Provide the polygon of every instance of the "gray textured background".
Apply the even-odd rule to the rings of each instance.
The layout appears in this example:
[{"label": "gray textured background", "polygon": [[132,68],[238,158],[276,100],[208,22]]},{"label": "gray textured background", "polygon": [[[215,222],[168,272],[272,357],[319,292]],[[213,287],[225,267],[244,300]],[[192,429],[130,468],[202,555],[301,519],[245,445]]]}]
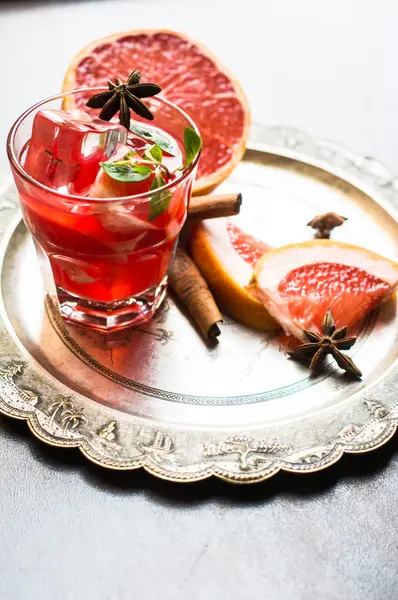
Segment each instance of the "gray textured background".
[{"label": "gray textured background", "polygon": [[[396,499],[398,488],[397,437],[376,453],[347,457],[327,471],[311,476],[282,475],[258,486],[243,488],[212,481],[187,486],[160,482],[143,473],[111,473],[92,466],[76,452],[49,448],[32,438],[25,424],[0,417],[0,600],[153,600],[235,600],[396,599],[398,553]],[[398,171],[397,9],[392,1],[336,0],[332,3],[315,0],[184,0],[101,0],[81,2],[0,2],[1,107],[0,135],[3,140],[14,118],[31,103],[58,90],[71,55],[91,39],[120,29],[146,27],[167,27],[183,30],[204,41],[227,63],[241,81],[251,101],[254,119],[265,123],[293,125],[315,135],[339,140],[366,154],[374,154]],[[8,172],[3,145],[0,151],[0,177]]]}]

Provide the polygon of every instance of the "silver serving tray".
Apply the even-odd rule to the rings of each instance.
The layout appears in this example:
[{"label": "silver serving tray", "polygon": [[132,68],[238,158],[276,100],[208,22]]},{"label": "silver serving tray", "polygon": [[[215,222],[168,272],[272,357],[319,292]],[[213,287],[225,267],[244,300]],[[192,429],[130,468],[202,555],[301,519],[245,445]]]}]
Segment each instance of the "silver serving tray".
[{"label": "silver serving tray", "polygon": [[[313,472],[333,464],[344,452],[361,453],[378,447],[392,436],[398,424],[398,332],[395,302],[391,300],[366,319],[359,329],[359,340],[351,354],[365,375],[361,381],[353,381],[330,363],[324,374],[311,378],[305,368],[287,359],[282,346],[274,335],[256,333],[226,317],[219,344],[208,348],[190,322],[186,314],[170,296],[150,325],[106,336],[63,325],[53,304],[44,298],[43,286],[32,242],[20,217],[15,189],[9,181],[0,198],[0,267],[1,289],[0,326],[0,411],[9,416],[27,420],[34,435],[51,445],[77,447],[93,462],[112,469],[134,469],[142,467],[156,476],[175,481],[195,481],[214,475],[232,482],[254,482],[266,479],[279,471]],[[398,181],[380,161],[358,155],[334,143],[314,139],[293,129],[254,127],[245,158],[220,189],[243,192],[243,210],[236,223],[275,246],[312,238],[312,232],[305,224],[316,214],[332,210],[349,218],[344,226],[334,231],[333,238],[362,245],[392,258],[398,258]]]}]

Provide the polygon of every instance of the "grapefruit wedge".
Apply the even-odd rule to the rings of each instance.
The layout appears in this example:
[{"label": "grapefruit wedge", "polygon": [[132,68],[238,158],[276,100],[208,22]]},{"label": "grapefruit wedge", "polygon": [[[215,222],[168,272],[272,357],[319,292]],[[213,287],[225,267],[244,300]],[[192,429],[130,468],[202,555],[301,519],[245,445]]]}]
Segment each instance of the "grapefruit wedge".
[{"label": "grapefruit wedge", "polygon": [[[207,194],[227,177],[242,157],[249,132],[250,112],[247,100],[239,83],[227,69],[207,48],[183,34],[165,30],[135,30],[127,32],[118,33],[96,40],[79,52],[71,62],[64,79],[63,91],[81,88],[107,85],[108,79],[118,77],[125,82],[133,69],[140,69],[143,81],[153,81],[163,89],[161,95],[181,108],[192,118],[199,128],[203,141],[203,146],[194,189],[194,194]],[[64,108],[75,108],[73,98],[66,98]]]},{"label": "grapefruit wedge", "polygon": [[212,291],[221,310],[243,324],[263,331],[272,330],[278,328],[278,324],[269,314],[262,303],[246,289],[252,274],[252,267],[264,253],[271,249],[267,244],[240,230],[230,219],[223,218],[199,222],[193,230],[190,237],[189,246],[190,252]]},{"label": "grapefruit wedge", "polygon": [[321,333],[321,322],[329,306],[336,321],[336,327],[350,326],[360,320],[381,302],[392,295],[398,284],[398,265],[392,261],[363,248],[330,240],[314,240],[307,242],[288,245],[268,252],[255,264],[252,280],[248,289],[261,301],[268,311],[281,326],[286,334],[304,340],[303,329]]}]

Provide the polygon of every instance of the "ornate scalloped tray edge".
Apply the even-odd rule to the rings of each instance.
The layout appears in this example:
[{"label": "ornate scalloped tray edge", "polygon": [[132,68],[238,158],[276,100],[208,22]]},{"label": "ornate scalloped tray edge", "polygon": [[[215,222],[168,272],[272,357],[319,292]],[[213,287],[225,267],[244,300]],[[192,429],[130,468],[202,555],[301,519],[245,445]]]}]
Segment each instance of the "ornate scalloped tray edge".
[{"label": "ornate scalloped tray edge", "polygon": [[[167,455],[172,455],[176,450],[170,432],[154,429],[147,444],[141,438],[141,432],[137,431],[137,457],[133,460],[121,460],[117,458],[119,447],[117,422],[111,420],[97,431],[90,431],[90,425],[82,409],[78,409],[70,398],[56,394],[42,408],[38,408],[39,395],[30,389],[25,389],[19,380],[27,364],[12,360],[3,364],[0,370],[0,412],[10,417],[27,421],[32,433],[39,439],[47,444],[60,447],[77,448],[91,461],[103,467],[118,470],[129,470],[143,468],[150,473],[164,479],[177,482],[193,482],[215,476],[233,483],[251,483],[263,481],[281,471],[307,473],[319,471],[337,462],[344,453],[362,453],[374,450],[387,442],[394,434],[398,426],[398,401],[389,408],[379,401],[363,400],[370,419],[361,427],[352,422],[327,444],[307,449],[289,456],[289,447],[281,445],[276,439],[261,440],[244,433],[227,437],[216,444],[203,444],[203,457],[219,457],[220,460],[201,465],[194,471],[176,471],[161,464]],[[238,470],[229,470],[223,463],[223,457],[235,456]],[[56,418],[58,411],[61,418],[60,424]]]}]

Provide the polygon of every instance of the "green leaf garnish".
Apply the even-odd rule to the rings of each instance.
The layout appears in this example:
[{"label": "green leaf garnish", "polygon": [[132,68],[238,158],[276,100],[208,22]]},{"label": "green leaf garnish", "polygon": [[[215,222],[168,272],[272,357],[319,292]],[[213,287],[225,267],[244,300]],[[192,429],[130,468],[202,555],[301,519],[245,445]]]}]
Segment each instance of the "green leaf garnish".
[{"label": "green leaf garnish", "polygon": [[156,144],[150,148],[146,149],[143,155],[143,157],[154,161],[159,164],[161,164],[163,156],[163,154],[161,148]]},{"label": "green leaf garnish", "polygon": [[154,171],[145,165],[134,165],[128,161],[120,162],[106,163],[100,163],[101,166],[108,175],[113,179],[120,182],[138,182],[147,179]]},{"label": "green leaf garnish", "polygon": [[160,132],[154,128],[149,128],[144,125],[140,125],[136,123],[132,123],[130,127],[131,131],[138,136],[146,140],[150,141],[158,146],[164,151],[173,156],[178,156],[179,150],[177,143],[172,139],[164,135]]},{"label": "green leaf garnish", "polygon": [[[148,217],[148,221],[152,221],[162,214],[166,211],[170,203],[172,196],[169,190],[161,190],[163,191],[156,192],[151,195],[150,205],[150,209]],[[159,188],[164,186],[166,183],[163,177],[160,172],[157,172],[155,177],[151,185],[151,192]]]},{"label": "green leaf garnish", "polygon": [[191,164],[200,150],[202,146],[202,141],[200,136],[196,132],[196,131],[189,127],[185,127],[184,132],[184,136],[185,154],[186,152],[185,161],[185,168]]}]

